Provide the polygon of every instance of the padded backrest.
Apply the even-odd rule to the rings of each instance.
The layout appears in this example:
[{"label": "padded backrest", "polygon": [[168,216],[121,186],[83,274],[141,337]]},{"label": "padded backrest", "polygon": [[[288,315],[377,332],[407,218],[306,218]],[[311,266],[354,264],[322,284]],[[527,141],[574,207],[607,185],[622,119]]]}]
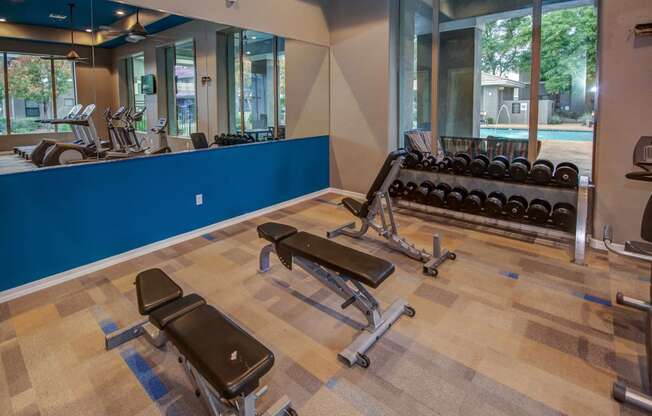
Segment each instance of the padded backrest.
[{"label": "padded backrest", "polygon": [[206,149],[209,147],[206,136],[203,132],[197,132],[195,133],[191,133],[190,135],[193,145],[194,149]]},{"label": "padded backrest", "polygon": [[641,238],[648,242],[652,242],[652,196],[651,196],[646,206],[643,216],[641,228]]},{"label": "padded backrest", "polygon": [[379,172],[371,187],[366,196],[368,202],[372,201],[375,195],[381,188],[387,176],[391,170],[393,162],[398,158],[407,154],[407,150],[403,149],[397,149],[389,154]]}]

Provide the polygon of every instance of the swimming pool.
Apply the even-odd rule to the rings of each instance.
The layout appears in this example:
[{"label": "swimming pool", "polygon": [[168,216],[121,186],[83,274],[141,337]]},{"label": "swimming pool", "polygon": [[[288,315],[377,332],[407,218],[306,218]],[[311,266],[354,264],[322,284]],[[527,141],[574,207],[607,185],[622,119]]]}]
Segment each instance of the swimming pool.
[{"label": "swimming pool", "polygon": [[[543,140],[575,141],[582,142],[591,142],[593,139],[593,132],[591,131],[551,130],[538,130],[538,139]],[[480,128],[480,137],[485,138],[488,136],[492,136],[528,140],[528,129],[493,128]]]}]

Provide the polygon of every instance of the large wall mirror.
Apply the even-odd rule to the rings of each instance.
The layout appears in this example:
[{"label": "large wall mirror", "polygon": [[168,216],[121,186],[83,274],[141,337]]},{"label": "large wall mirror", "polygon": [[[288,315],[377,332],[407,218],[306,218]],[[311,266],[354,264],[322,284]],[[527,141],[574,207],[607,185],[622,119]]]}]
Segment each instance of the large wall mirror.
[{"label": "large wall mirror", "polygon": [[329,52],[327,47],[256,31],[145,9],[107,0],[22,0],[19,4],[12,0],[0,0],[0,174],[59,166],[244,144],[327,135],[329,131]]}]

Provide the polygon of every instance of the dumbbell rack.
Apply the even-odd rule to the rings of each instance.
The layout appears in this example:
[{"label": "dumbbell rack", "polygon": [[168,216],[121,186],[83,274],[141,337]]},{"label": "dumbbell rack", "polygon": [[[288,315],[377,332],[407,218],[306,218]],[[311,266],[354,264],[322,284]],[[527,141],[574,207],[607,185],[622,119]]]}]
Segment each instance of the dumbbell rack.
[{"label": "dumbbell rack", "polygon": [[500,191],[507,195],[522,195],[530,201],[536,198],[548,200],[552,205],[561,202],[570,203],[576,207],[576,225],[574,233],[529,223],[511,221],[507,219],[495,218],[442,208],[434,207],[410,201],[399,199],[397,205],[402,207],[468,223],[481,225],[519,234],[530,237],[534,237],[570,245],[574,263],[584,265],[585,261],[587,234],[589,222],[589,192],[591,188],[588,177],[580,176],[578,188],[565,188],[554,186],[543,186],[525,183],[498,181],[487,178],[420,170],[402,169],[398,178],[405,183],[412,182],[419,184],[426,180],[430,180],[436,184],[443,182],[448,184],[452,187],[462,186],[469,190],[476,189],[481,189],[488,193],[492,191]]}]

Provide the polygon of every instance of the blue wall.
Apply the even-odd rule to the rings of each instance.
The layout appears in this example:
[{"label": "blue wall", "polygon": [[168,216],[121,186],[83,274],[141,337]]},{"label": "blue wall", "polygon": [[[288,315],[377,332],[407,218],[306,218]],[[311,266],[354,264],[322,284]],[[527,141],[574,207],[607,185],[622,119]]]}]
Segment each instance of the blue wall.
[{"label": "blue wall", "polygon": [[[329,145],[327,136],[317,137],[151,157],[50,169],[0,176],[0,290],[8,289],[192,230],[326,188],[329,184]],[[204,204],[195,206],[195,194],[203,193]]]}]

